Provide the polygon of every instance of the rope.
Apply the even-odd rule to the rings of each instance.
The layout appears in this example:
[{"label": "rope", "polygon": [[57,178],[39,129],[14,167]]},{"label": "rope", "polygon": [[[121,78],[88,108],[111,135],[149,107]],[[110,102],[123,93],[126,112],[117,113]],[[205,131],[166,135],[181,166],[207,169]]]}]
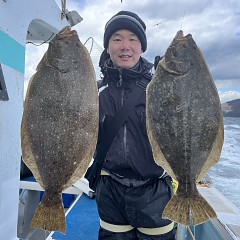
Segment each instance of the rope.
[{"label": "rope", "polygon": [[61,19],[63,19],[66,15],[66,0],[61,0],[62,6]]}]

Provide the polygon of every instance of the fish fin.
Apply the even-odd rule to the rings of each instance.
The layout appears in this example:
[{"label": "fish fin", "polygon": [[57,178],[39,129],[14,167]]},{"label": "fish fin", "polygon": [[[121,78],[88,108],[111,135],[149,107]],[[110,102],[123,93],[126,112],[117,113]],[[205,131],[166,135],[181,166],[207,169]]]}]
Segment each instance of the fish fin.
[{"label": "fish fin", "polygon": [[50,231],[57,231],[66,234],[66,221],[63,204],[62,201],[62,194],[60,193],[61,194],[56,194],[53,199],[49,198],[47,194],[44,194],[44,195],[35,213],[31,223],[31,227],[35,228],[39,228]]},{"label": "fish fin", "polygon": [[163,212],[163,218],[171,219],[173,221],[182,224],[186,226],[190,226],[191,222],[191,220],[190,216],[192,216],[192,221],[193,225],[197,225],[207,221],[211,218],[215,218],[217,217],[215,212],[213,209],[207,202],[200,194],[196,195],[193,197],[189,197],[181,195],[174,195],[165,208]]},{"label": "fish fin", "polygon": [[205,222],[209,220],[209,218],[217,218],[216,212],[214,210],[203,197],[200,194],[191,200],[191,210],[193,225],[198,225]]},{"label": "fish fin", "polygon": [[217,132],[216,138],[213,144],[213,146],[208,158],[203,167],[197,178],[197,182],[201,181],[207,173],[210,168],[217,163],[220,159],[220,157],[224,140],[224,126],[223,119],[221,119],[221,121],[219,123],[218,134]]},{"label": "fish fin", "polygon": [[24,114],[23,117],[21,133],[21,138],[22,156],[22,160],[31,171],[33,174],[35,178],[42,188],[44,188],[44,185],[41,176],[40,176],[37,164],[35,160],[35,158],[31,148],[31,143],[29,137],[27,133],[28,132],[25,118],[26,114]]},{"label": "fish fin", "polygon": [[173,196],[165,208],[161,217],[169,219],[175,222],[183,224],[187,226],[190,226],[190,218],[189,220],[190,212],[190,208],[189,199],[185,197],[181,197],[181,196],[176,194],[176,195]]},{"label": "fish fin", "polygon": [[[152,131],[150,126],[149,125],[149,120],[148,120],[147,121],[147,130],[148,136],[151,146],[153,154],[153,156],[155,163],[163,168],[173,179],[177,179],[177,178],[174,173],[171,167],[165,157],[159,146],[157,141],[155,137],[154,138],[154,134]],[[148,116],[147,118],[148,119]]]}]

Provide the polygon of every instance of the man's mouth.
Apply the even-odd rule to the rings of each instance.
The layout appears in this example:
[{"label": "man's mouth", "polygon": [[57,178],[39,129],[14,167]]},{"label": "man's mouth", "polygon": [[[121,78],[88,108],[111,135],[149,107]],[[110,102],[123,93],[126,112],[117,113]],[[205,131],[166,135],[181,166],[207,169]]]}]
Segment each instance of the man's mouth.
[{"label": "man's mouth", "polygon": [[120,55],[119,57],[123,59],[126,59],[132,57],[129,55]]}]

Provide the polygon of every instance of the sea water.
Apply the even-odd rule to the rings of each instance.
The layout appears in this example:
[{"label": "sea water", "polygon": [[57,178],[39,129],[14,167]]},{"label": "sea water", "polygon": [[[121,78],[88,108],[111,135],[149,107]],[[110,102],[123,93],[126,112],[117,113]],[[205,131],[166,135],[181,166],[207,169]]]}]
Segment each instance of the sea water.
[{"label": "sea water", "polygon": [[224,119],[224,142],[221,155],[220,161],[209,171],[209,175],[211,179],[213,185],[226,197],[235,205],[240,209],[240,118],[226,117]]}]

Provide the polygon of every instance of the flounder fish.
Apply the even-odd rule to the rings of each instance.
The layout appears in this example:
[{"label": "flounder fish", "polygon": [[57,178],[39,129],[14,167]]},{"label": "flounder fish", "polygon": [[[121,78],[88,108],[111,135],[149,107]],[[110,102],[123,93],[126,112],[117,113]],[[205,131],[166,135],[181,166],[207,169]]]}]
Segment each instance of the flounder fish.
[{"label": "flounder fish", "polygon": [[32,172],[34,176],[41,186],[45,191],[43,198],[36,211],[31,224],[32,227],[41,228],[50,231],[57,231],[66,233],[66,222],[62,200],[62,191],[69,187],[76,181],[83,176],[88,167],[94,153],[96,145],[98,133],[98,119],[99,115],[98,94],[96,78],[92,62],[88,51],[80,41],[77,32],[68,27],[60,31],[50,43],[47,51],[38,65],[36,73],[32,76],[27,90],[21,126],[21,143],[23,160]]},{"label": "flounder fish", "polygon": [[214,210],[200,194],[197,189],[196,183],[202,179],[210,168],[219,161],[221,153],[224,137],[224,131],[222,111],[218,94],[209,70],[201,52],[190,34],[184,36],[182,31],[180,30],[168,48],[165,55],[159,63],[152,79],[147,88],[146,119],[148,136],[152,147],[154,158],[157,164],[163,167],[179,184],[176,194],[172,198],[167,205],[163,213],[163,217],[185,225],[189,226],[192,220],[194,225],[200,224],[206,221],[210,218],[215,218],[216,214]]}]

